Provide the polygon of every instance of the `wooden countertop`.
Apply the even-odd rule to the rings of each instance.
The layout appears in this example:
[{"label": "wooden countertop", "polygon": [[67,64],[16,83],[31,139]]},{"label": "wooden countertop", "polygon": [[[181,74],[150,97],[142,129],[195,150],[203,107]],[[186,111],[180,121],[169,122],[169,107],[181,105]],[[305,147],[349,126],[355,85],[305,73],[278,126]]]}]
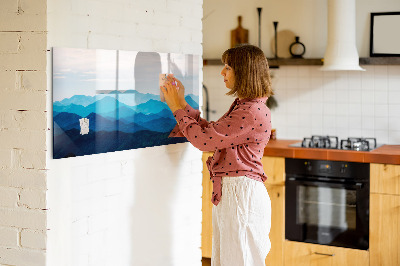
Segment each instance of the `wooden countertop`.
[{"label": "wooden countertop", "polygon": [[400,164],[400,145],[385,145],[378,147],[378,148],[368,152],[364,151],[338,150],[324,149],[312,148],[290,147],[289,145],[302,141],[300,140],[270,140],[264,151],[264,156],[271,156],[291,158],[311,159],[322,160],[347,161],[356,162],[374,163],[395,164]]}]

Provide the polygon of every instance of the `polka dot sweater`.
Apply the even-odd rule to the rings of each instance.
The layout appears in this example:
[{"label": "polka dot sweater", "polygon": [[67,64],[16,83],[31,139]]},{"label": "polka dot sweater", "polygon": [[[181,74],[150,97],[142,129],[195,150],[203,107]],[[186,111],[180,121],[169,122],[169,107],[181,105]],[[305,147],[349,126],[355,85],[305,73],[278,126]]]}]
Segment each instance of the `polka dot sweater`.
[{"label": "polka dot sweater", "polygon": [[194,146],[202,151],[214,151],[214,155],[207,160],[207,165],[213,184],[213,193],[211,201],[214,205],[218,205],[221,199],[222,194],[221,183],[222,178],[226,176],[245,176],[263,182],[267,179],[263,169],[261,162],[263,155],[264,149],[269,140],[271,127],[271,122],[270,111],[266,105],[267,97],[263,98],[235,100],[226,114],[224,114],[217,122],[209,122],[200,117],[200,112],[187,105],[185,109],[180,109],[174,112],[174,116],[179,124],[171,132],[170,137],[185,136]]}]

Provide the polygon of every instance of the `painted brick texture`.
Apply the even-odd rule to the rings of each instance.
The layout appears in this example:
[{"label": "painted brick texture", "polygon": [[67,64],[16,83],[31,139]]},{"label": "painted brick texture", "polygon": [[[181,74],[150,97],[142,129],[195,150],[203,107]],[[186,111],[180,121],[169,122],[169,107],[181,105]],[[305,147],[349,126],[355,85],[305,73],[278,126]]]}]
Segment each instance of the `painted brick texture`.
[{"label": "painted brick texture", "polygon": [[[154,265],[200,265],[201,178],[200,153],[186,144],[122,152],[59,162],[48,162],[51,155],[51,135],[48,129],[51,125],[48,88],[51,69],[48,63],[51,58],[47,50],[54,46],[151,51],[201,54],[202,0],[116,1],[54,1],[3,0],[0,6],[0,86],[0,265],[118,265],[143,264],[149,250],[161,250],[153,260]],[[47,248],[48,227],[55,232]],[[72,245],[61,246],[53,239],[61,239]],[[188,203],[192,212],[187,213]],[[155,231],[147,225],[154,225]],[[177,224],[176,219],[184,221]],[[48,196],[52,202],[46,202]]]},{"label": "painted brick texture", "polygon": [[[201,153],[188,143],[56,160],[52,160],[50,149],[47,155],[47,198],[48,218],[47,261],[48,265],[68,266],[73,265],[164,265],[168,266],[201,265],[201,180],[202,176]],[[202,55],[202,0],[118,0],[114,1],[110,0],[50,0],[48,4],[48,49],[55,47],[74,47],[79,48],[167,52]],[[47,145],[51,147],[51,132],[47,133]],[[48,108],[48,127],[52,127],[50,110]],[[51,95],[48,95],[47,104],[51,105]],[[57,245],[60,241],[69,245]]]},{"label": "painted brick texture", "polygon": [[46,133],[47,127],[46,118],[46,76],[47,54],[46,11],[47,1],[4,0],[0,2],[0,115],[0,265],[45,265],[45,246],[47,227],[46,196]]}]

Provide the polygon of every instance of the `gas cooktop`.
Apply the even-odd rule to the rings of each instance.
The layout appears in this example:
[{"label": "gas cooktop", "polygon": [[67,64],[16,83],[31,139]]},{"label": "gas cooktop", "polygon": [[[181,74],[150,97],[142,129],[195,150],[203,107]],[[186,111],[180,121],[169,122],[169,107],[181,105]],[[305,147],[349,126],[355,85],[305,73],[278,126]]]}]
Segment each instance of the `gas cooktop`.
[{"label": "gas cooktop", "polygon": [[314,135],[310,137],[305,137],[302,142],[295,143],[288,146],[294,147],[311,148],[338,149],[345,150],[366,151],[370,151],[382,145],[377,145],[376,138],[351,137],[339,141],[339,138],[336,136],[322,136]]}]

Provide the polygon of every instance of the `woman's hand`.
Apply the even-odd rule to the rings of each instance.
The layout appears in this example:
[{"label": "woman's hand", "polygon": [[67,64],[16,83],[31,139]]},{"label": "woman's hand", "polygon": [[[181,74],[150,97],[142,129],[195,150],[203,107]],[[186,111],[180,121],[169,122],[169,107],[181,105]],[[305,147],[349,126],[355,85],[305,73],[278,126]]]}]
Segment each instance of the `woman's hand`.
[{"label": "woman's hand", "polygon": [[175,78],[171,79],[176,82],[177,86],[179,87],[178,92],[179,99],[180,103],[180,105],[184,108],[186,107],[187,103],[185,99],[185,89],[183,85],[180,80],[179,80]]},{"label": "woman's hand", "polygon": [[167,104],[173,113],[177,110],[180,109],[184,109],[186,106],[186,100],[182,105],[182,99],[183,98],[184,101],[184,96],[182,97],[181,86],[183,87],[182,88],[183,94],[184,94],[184,89],[183,85],[179,82],[175,82],[175,80],[178,81],[178,80],[169,77],[168,76],[167,80],[164,85],[160,87],[164,95]]}]

